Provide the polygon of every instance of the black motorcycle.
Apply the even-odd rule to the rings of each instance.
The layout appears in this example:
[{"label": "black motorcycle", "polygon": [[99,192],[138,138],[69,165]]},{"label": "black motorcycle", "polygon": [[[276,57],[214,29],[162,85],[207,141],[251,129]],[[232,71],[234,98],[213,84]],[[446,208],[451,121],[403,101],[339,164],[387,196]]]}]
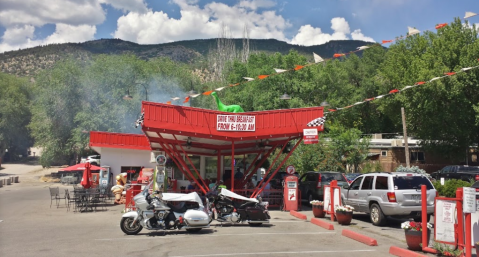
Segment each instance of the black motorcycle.
[{"label": "black motorcycle", "polygon": [[210,204],[209,208],[213,213],[216,220],[220,222],[235,223],[240,223],[247,222],[251,226],[260,226],[264,223],[269,223],[270,216],[267,208],[268,206],[268,202],[263,202],[260,196],[256,198],[247,198],[232,192],[226,189],[222,188],[219,193],[211,192],[207,195]]}]

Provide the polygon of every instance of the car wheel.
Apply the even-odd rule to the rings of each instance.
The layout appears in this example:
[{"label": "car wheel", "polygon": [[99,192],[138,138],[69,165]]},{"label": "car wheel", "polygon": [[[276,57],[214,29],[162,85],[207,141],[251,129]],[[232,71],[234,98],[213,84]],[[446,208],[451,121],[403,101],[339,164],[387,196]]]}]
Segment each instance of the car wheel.
[{"label": "car wheel", "polygon": [[370,219],[373,224],[373,225],[380,226],[384,225],[386,220],[386,218],[383,213],[381,209],[378,204],[375,203],[370,206]]},{"label": "car wheel", "polygon": [[[422,216],[418,217],[415,217],[413,218],[415,222],[421,222],[422,220]],[[429,222],[431,217],[431,214],[427,214],[426,221],[427,222]]]}]

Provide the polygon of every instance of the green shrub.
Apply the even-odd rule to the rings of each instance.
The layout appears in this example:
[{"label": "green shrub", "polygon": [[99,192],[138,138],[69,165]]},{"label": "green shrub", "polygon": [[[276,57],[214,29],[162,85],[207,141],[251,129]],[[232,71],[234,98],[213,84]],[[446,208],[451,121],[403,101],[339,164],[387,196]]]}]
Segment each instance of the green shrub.
[{"label": "green shrub", "polygon": [[460,180],[452,179],[450,180],[446,180],[444,184],[445,185],[441,185],[439,180],[433,182],[434,187],[435,187],[438,192],[439,196],[450,197],[452,198],[456,196],[456,192],[457,188],[464,187],[469,187],[473,184],[471,183],[466,181]]}]

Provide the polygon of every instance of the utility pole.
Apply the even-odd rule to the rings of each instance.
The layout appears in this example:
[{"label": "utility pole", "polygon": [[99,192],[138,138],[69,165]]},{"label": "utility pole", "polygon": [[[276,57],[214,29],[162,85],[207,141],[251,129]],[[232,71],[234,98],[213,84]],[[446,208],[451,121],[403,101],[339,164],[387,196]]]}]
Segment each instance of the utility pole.
[{"label": "utility pole", "polygon": [[405,147],[405,151],[406,165],[407,168],[410,168],[410,159],[408,146],[408,142],[407,129],[405,115],[404,107],[401,107],[402,120],[403,128],[403,135]]}]

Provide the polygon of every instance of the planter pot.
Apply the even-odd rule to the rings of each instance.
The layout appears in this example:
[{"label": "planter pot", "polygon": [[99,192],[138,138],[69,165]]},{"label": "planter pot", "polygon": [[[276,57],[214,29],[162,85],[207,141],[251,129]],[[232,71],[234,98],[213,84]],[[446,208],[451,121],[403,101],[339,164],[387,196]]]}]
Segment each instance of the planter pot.
[{"label": "planter pot", "polygon": [[[409,249],[412,250],[417,251],[421,251],[422,249],[422,245],[421,247],[422,241],[422,231],[406,230],[405,231],[406,242],[407,244]],[[427,232],[427,243],[426,248],[429,244],[430,236],[430,229],[428,229]]]},{"label": "planter pot", "polygon": [[336,218],[338,223],[342,225],[349,225],[351,223],[352,217],[353,212],[340,211],[336,211]]},{"label": "planter pot", "polygon": [[476,255],[478,257],[479,257],[479,244],[476,243],[475,245]]},{"label": "planter pot", "polygon": [[314,217],[319,218],[323,218],[325,217],[325,213],[323,209],[323,206],[319,205],[313,205],[312,208],[313,213]]}]

